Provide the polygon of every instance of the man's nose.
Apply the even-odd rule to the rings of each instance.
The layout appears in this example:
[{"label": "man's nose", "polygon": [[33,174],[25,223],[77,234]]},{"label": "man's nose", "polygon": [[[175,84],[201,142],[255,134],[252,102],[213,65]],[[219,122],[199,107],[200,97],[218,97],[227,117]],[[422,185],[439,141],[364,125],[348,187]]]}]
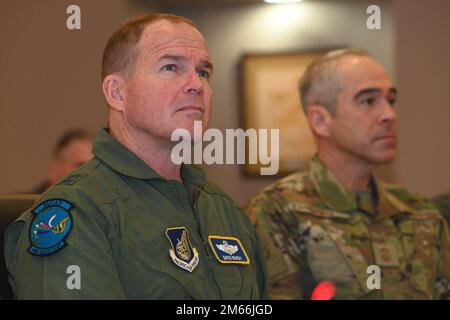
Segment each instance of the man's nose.
[{"label": "man's nose", "polygon": [[383,104],[382,109],[381,123],[384,124],[391,124],[396,122],[397,114],[396,116],[396,111],[391,103],[387,100],[385,100]]},{"label": "man's nose", "polygon": [[191,70],[193,71],[188,72],[186,76],[186,81],[184,87],[184,93],[194,95],[201,95],[203,92],[204,87],[203,79],[201,78],[196,70]]}]

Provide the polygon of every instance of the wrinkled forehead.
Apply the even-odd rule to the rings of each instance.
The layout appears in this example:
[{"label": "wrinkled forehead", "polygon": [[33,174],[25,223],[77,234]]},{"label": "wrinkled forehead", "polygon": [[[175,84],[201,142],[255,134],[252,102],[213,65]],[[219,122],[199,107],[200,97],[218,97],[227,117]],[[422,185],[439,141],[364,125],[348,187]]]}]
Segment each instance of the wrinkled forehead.
[{"label": "wrinkled forehead", "polygon": [[174,48],[186,48],[197,49],[205,55],[209,57],[209,53],[206,42],[203,36],[195,27],[183,22],[175,23],[165,20],[161,20],[149,24],[144,30],[141,38],[139,42],[139,47],[148,53],[157,54],[167,49]]}]

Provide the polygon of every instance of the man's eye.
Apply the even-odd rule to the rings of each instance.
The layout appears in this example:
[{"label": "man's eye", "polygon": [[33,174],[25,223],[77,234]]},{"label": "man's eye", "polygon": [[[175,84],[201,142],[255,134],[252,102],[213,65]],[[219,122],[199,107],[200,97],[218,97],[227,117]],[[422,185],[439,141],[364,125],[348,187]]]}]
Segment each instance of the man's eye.
[{"label": "man's eye", "polygon": [[202,77],[209,79],[210,77],[210,73],[208,71],[204,70],[199,70],[198,73],[199,76]]},{"label": "man's eye", "polygon": [[172,64],[167,64],[169,65],[164,65],[162,68],[163,71],[176,71],[176,65]]},{"label": "man's eye", "polygon": [[392,106],[394,106],[396,103],[396,98],[391,98],[389,99],[388,100],[389,104]]},{"label": "man's eye", "polygon": [[376,104],[377,102],[377,98],[367,98],[362,100],[362,104],[366,106],[372,106]]}]

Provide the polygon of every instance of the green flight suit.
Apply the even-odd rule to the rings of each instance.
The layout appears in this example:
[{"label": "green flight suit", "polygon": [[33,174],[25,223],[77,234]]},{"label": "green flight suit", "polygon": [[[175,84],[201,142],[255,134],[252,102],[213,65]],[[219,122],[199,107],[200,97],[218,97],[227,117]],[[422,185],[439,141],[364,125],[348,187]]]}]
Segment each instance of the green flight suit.
[{"label": "green flight suit", "polygon": [[[371,179],[371,192],[353,192],[344,188],[316,155],[311,161],[309,170],[292,174],[268,187],[253,197],[247,210],[259,234],[267,264],[269,283],[269,297],[275,299],[308,299],[320,283],[330,281],[335,285],[335,299],[433,299],[450,297],[450,239],[447,226],[443,218],[428,200],[416,194],[412,194],[399,186],[387,184],[374,178]],[[378,287],[375,272],[377,266],[381,272]]]},{"label": "green flight suit", "polygon": [[[93,150],[94,158],[88,163],[75,171],[41,196],[34,206],[19,217],[7,230],[5,256],[11,286],[18,299],[263,299],[266,294],[265,267],[258,238],[245,213],[215,185],[205,180],[205,173],[195,166],[183,165],[181,170],[182,182],[166,179],[160,176],[133,153],[111,136],[105,129],[101,129],[96,138]],[[64,241],[67,245],[51,255],[36,256],[27,252],[31,245],[30,235],[35,209],[47,199],[61,199],[73,205],[69,211],[71,216],[71,229]],[[166,234],[167,229],[183,227],[187,230],[188,242],[198,253],[198,265],[190,272],[176,265],[168,251],[173,247]],[[237,238],[248,255],[249,264],[223,263],[219,261],[208,240],[209,236],[232,237]],[[69,285],[77,282],[73,280],[73,264],[79,269],[79,282],[77,287]],[[180,254],[187,253],[181,247]]]}]

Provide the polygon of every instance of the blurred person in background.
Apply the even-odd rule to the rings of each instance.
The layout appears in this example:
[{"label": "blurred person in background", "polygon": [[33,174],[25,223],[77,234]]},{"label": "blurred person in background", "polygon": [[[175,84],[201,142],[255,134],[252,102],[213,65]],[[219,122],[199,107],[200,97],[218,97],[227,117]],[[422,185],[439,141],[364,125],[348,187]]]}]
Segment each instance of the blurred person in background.
[{"label": "blurred person in background", "polygon": [[57,142],[52,153],[50,162],[48,175],[47,179],[31,190],[27,193],[36,194],[40,194],[42,193],[72,171],[91,160],[93,156],[92,151],[92,137],[87,131],[80,129],[66,131],[61,138]]}]

